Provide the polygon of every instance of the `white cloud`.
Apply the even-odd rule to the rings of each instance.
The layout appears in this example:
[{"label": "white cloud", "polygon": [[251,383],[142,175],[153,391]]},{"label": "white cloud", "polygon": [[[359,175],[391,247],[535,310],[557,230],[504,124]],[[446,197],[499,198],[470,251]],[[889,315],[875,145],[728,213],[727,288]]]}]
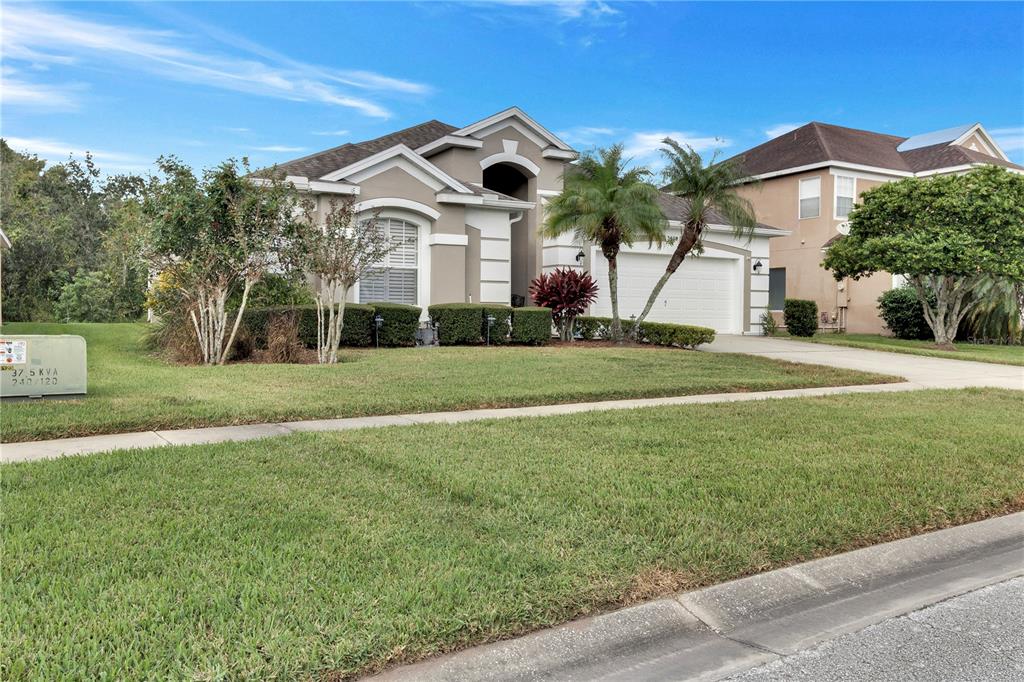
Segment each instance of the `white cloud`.
[{"label": "white cloud", "polygon": [[780,123],[763,130],[767,138],[772,139],[794,130],[800,126],[800,124],[784,123]]},{"label": "white cloud", "polygon": [[265,152],[300,152],[305,150],[305,147],[300,147],[280,145],[270,145],[268,146],[255,147],[255,150]]},{"label": "white cloud", "polygon": [[1024,151],[1024,127],[1008,127],[1006,128],[995,128],[988,131],[994,140],[1005,153]]},{"label": "white cloud", "polygon": [[390,112],[378,101],[351,94],[343,86],[380,93],[423,94],[429,91],[428,86],[366,71],[325,68],[299,62],[249,44],[244,55],[232,56],[223,49],[228,44],[237,51],[239,46],[223,40],[219,43],[220,52],[207,52],[188,47],[188,36],[173,32],[110,24],[18,5],[4,7],[4,20],[1,34],[5,58],[35,63],[76,61],[142,71],[169,79],[237,92],[297,101],[322,103],[349,108],[371,117],[387,118]]},{"label": "white cloud", "polygon": [[143,172],[151,167],[150,160],[137,155],[92,148],[86,145],[74,144],[48,138],[36,138],[5,136],[4,138],[11,148],[22,153],[36,154],[50,163],[60,163],[72,157],[82,161],[89,152],[102,171]]},{"label": "white cloud", "polygon": [[595,145],[607,141],[618,132],[616,129],[608,127],[588,126],[577,126],[555,132],[557,137],[570,144],[588,146]]},{"label": "white cloud", "polygon": [[731,145],[732,141],[728,139],[701,135],[689,132],[667,131],[659,132],[634,132],[625,143],[624,156],[636,164],[648,165],[656,169],[664,165],[661,151],[664,147],[663,140],[667,138],[671,138],[680,144],[688,146],[700,153],[717,150]]},{"label": "white cloud", "polygon": [[223,130],[230,132],[238,133],[242,134],[243,133],[247,133],[251,132],[251,129],[246,127],[224,127]]},{"label": "white cloud", "polygon": [[75,88],[33,83],[5,76],[0,79],[0,103],[6,106],[17,105],[46,109],[65,110],[74,110],[78,108],[78,101],[74,94]]},{"label": "white cloud", "polygon": [[339,137],[349,135],[349,130],[339,129],[341,130],[327,131],[316,131],[311,134],[321,136],[335,136]]}]

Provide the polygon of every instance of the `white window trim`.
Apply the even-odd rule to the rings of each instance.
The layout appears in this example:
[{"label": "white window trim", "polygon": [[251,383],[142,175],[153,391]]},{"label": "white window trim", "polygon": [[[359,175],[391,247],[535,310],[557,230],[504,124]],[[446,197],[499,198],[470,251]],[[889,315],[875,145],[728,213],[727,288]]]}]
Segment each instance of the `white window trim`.
[{"label": "white window trim", "polygon": [[[822,176],[821,175],[805,178],[801,178],[798,182],[797,213],[798,220],[807,220],[820,218],[822,214],[821,212],[822,184],[821,180]],[[802,199],[801,194],[802,194],[801,189],[804,182],[815,180],[815,179],[819,182],[818,197],[818,214],[813,216],[801,216],[801,209],[800,204]]]},{"label": "white window trim", "polygon": [[[430,298],[430,281],[431,267],[428,241],[431,230],[431,224],[420,214],[398,208],[383,208],[378,217],[383,219],[388,218],[406,221],[417,226],[417,306],[421,308],[421,321],[425,321],[428,317],[428,309]],[[351,289],[350,302],[358,303],[360,294],[358,281]]]},{"label": "white window trim", "polygon": [[833,184],[833,220],[848,220],[849,214],[846,216],[841,216],[838,214],[839,184],[839,178],[847,178],[853,181],[853,188],[852,205],[856,205],[857,197],[857,177],[853,175],[845,175],[836,173],[832,176]]}]

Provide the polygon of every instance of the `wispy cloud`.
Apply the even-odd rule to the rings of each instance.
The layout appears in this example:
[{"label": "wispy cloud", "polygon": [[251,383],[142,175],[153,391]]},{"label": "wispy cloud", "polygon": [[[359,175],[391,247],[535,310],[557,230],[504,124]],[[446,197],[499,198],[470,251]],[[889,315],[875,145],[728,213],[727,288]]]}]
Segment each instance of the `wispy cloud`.
[{"label": "wispy cloud", "polygon": [[343,136],[348,135],[350,131],[342,129],[338,130],[330,131],[316,131],[311,134],[321,136],[335,136],[339,137]]},{"label": "wispy cloud", "polygon": [[794,130],[800,126],[800,124],[786,123],[780,123],[763,130],[767,138],[772,139]]},{"label": "wispy cloud", "polygon": [[71,157],[82,160],[89,152],[102,171],[143,172],[151,167],[151,160],[137,155],[93,148],[86,145],[75,144],[49,138],[38,138],[3,136],[12,149],[24,153],[36,154],[50,163],[60,163]]},{"label": "wispy cloud", "polygon": [[48,84],[35,83],[22,79],[15,68],[5,65],[0,71],[0,101],[4,105],[18,105],[38,109],[59,110],[70,111],[78,108],[78,94],[84,87],[80,85]]},{"label": "wispy cloud", "polygon": [[287,152],[300,152],[305,150],[305,147],[301,147],[280,145],[269,145],[267,146],[262,146],[253,148],[257,151],[268,152],[278,152],[282,153]]},{"label": "wispy cloud", "polygon": [[1008,153],[1024,151],[1024,126],[1018,127],[995,128],[988,131],[1003,151]]},{"label": "wispy cloud", "polygon": [[224,127],[223,130],[230,132],[242,134],[251,132],[251,129],[246,127]]},{"label": "wispy cloud", "polygon": [[668,131],[634,132],[625,143],[624,156],[632,159],[633,163],[647,165],[659,170],[664,164],[663,157],[661,152],[664,148],[663,139],[670,138],[681,144],[688,146],[700,153],[713,151],[731,146],[733,142],[726,138],[703,135],[691,132]]},{"label": "wispy cloud", "polygon": [[589,146],[608,142],[618,131],[616,128],[595,126],[576,126],[556,132],[557,137],[570,144],[581,146]]},{"label": "wispy cloud", "polygon": [[170,31],[112,24],[20,5],[5,5],[2,34],[5,58],[36,63],[76,63],[109,66],[155,74],[167,79],[237,92],[304,102],[315,102],[352,109],[370,117],[387,118],[391,112],[376,99],[351,93],[353,89],[378,94],[423,94],[431,90],[427,85],[361,70],[330,69],[300,62],[250,44],[240,54],[230,54],[226,47],[239,51],[239,47],[220,40],[212,51],[189,47],[189,36]]}]

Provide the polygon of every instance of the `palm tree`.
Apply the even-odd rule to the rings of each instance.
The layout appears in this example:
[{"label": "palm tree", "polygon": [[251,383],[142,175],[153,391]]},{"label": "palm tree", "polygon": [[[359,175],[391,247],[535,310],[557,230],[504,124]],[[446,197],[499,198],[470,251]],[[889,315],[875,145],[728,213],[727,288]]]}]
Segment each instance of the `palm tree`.
[{"label": "palm tree", "polygon": [[739,165],[732,161],[716,163],[717,153],[706,167],[700,155],[688,146],[681,145],[669,137],[663,140],[667,148],[662,151],[668,163],[662,174],[667,184],[666,191],[687,201],[689,205],[688,216],[682,227],[682,232],[664,273],[654,287],[643,310],[636,320],[630,334],[635,338],[639,325],[649,313],[662,289],[681,264],[688,253],[701,251],[704,231],[710,221],[723,221],[731,225],[736,236],[749,238],[757,224],[752,204],[736,192],[737,182],[745,176]]},{"label": "palm tree", "polygon": [[630,246],[639,238],[660,246],[663,240],[666,221],[657,201],[659,190],[649,181],[653,174],[645,167],[626,169],[628,161],[623,159],[623,146],[618,144],[606,149],[599,149],[596,154],[587,154],[565,173],[563,192],[547,204],[547,214],[543,232],[545,236],[556,237],[572,230],[583,243],[597,243],[608,262],[609,293],[612,310],[611,338],[617,342],[623,341],[617,294],[617,257],[622,246]]}]

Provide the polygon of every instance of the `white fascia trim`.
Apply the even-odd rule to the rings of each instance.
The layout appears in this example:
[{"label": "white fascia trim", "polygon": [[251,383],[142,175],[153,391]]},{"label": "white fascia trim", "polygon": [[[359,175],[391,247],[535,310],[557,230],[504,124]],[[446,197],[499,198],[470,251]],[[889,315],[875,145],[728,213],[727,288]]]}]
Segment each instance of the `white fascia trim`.
[{"label": "white fascia trim", "polygon": [[976,124],[954,141],[949,144],[954,145],[961,145],[965,141],[973,134],[978,132],[985,146],[989,148],[989,153],[1006,161],[1010,161],[1005,154],[998,146],[980,123]]},{"label": "white fascia trim", "polygon": [[794,167],[752,176],[741,179],[740,183],[748,182],[754,180],[761,180],[833,166],[844,169],[879,173],[887,176],[910,177],[914,176],[913,172],[896,170],[832,160],[828,160],[802,166]]},{"label": "white fascia trim", "polygon": [[337,180],[371,168],[376,165],[393,157],[400,156],[405,158],[428,174],[460,192],[470,193],[470,190],[461,183],[416,153],[404,144],[400,144],[382,151],[367,158],[323,176],[321,179],[327,181]]},{"label": "white fascia trim", "polygon": [[490,198],[486,196],[466,195],[456,194],[448,192],[439,192],[436,196],[437,202],[442,203],[469,205],[485,208],[523,210],[527,210],[535,208],[535,202],[494,198]]},{"label": "white fascia trim", "polygon": [[544,158],[549,158],[565,160],[574,160],[579,158],[579,153],[575,151],[568,151],[560,149],[554,149],[548,148],[541,151]]},{"label": "white fascia trim", "polygon": [[535,164],[527,158],[515,153],[509,152],[502,152],[485,158],[480,161],[480,166],[482,170],[499,163],[512,163],[524,167],[536,176],[540,174],[540,167]]},{"label": "white fascia trim", "polygon": [[833,176],[840,176],[853,177],[859,180],[865,180],[881,182],[889,182],[893,181],[894,177],[871,173],[855,171],[841,168],[831,168],[829,172]]},{"label": "white fascia trim", "polygon": [[553,190],[539,189],[535,192],[541,197],[554,197],[559,196],[562,192],[562,190]]},{"label": "white fascia trim", "polygon": [[473,133],[509,118],[518,118],[532,128],[538,134],[551,144],[559,149],[566,151],[573,151],[569,146],[518,108],[514,106],[454,132],[453,135],[472,135]]},{"label": "white fascia trim", "polygon": [[469,205],[483,205],[483,197],[471,194],[461,194],[441,191],[435,195],[436,199],[439,203],[447,203]]},{"label": "white fascia trim", "polygon": [[469,242],[469,236],[465,235],[442,233],[433,233],[428,236],[427,241],[428,246],[440,245],[457,246],[467,246]]},{"label": "white fascia trim", "polygon": [[481,149],[484,141],[473,138],[461,137],[454,135],[447,135],[418,148],[414,151],[422,155],[437,151],[442,151],[450,147],[457,147],[469,149]]},{"label": "white fascia trim", "polygon": [[441,214],[436,210],[422,203],[411,200],[400,198],[376,198],[362,201],[355,204],[354,209],[357,213],[367,210],[389,208],[399,208],[408,210],[419,214],[434,220],[439,219]]},{"label": "white fascia trim", "polygon": [[965,172],[986,165],[982,163],[974,163],[970,164],[965,164],[961,165],[928,170],[917,173],[915,177],[927,177],[942,174],[947,174]]}]

